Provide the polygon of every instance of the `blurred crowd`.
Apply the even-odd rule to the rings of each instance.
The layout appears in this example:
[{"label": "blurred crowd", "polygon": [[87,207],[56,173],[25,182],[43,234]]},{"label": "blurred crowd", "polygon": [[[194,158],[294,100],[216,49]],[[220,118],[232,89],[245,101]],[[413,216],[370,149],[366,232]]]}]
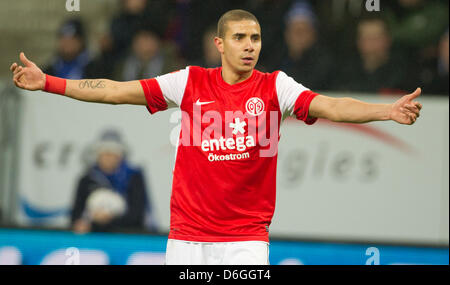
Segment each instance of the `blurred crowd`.
[{"label": "blurred crowd", "polygon": [[403,0],[381,1],[380,12],[367,12],[364,0],[325,0],[317,1],[295,0],[230,0],[226,1],[204,0],[121,0],[119,12],[110,20],[108,33],[99,38],[97,42],[99,53],[94,55],[88,48],[86,31],[82,22],[76,18],[68,20],[62,24],[58,32],[58,48],[53,59],[43,71],[49,74],[71,79],[90,78],[106,78],[123,81],[154,77],[191,65],[210,67],[220,66],[220,56],[213,43],[217,21],[224,12],[238,8],[252,12],[259,20],[262,31],[263,47],[257,69],[266,72],[282,70],[310,89],[318,91],[333,91],[387,94],[406,94],[420,86],[425,94],[448,95],[449,57],[448,2],[440,0]]}]

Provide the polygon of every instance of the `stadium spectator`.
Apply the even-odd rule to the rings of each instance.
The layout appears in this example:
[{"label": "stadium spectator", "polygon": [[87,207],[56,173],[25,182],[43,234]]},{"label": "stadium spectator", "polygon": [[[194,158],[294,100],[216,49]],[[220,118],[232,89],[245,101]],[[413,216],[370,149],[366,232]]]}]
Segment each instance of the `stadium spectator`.
[{"label": "stadium spectator", "polygon": [[98,56],[93,59],[86,67],[85,72],[86,78],[109,78],[112,76],[112,72],[114,67],[114,63],[116,59],[114,53],[114,49],[112,41],[112,37],[108,34],[104,34],[99,38],[98,43],[99,52]]},{"label": "stadium spectator", "polygon": [[203,35],[202,42],[202,49],[203,53],[201,58],[193,62],[193,65],[196,65],[207,68],[213,68],[221,66],[221,57],[214,43],[214,37],[216,36],[217,30],[215,26],[210,26]]},{"label": "stadium spectator", "polygon": [[59,76],[70,79],[80,79],[85,77],[85,69],[90,60],[88,51],[86,47],[86,39],[83,25],[81,21],[77,19],[70,19],[61,26],[58,33],[58,44],[57,53],[51,64],[44,69],[47,74],[55,76]]},{"label": "stadium spectator", "polygon": [[356,42],[357,52],[357,56],[353,58],[343,58],[340,64],[341,70],[337,73],[336,80],[334,84],[335,89],[346,91],[398,94],[405,93],[405,78],[408,71],[408,67],[405,61],[398,55],[394,55],[391,48],[392,43],[390,34],[385,21],[380,18],[370,17],[360,21],[357,27],[357,38]]},{"label": "stadium spectator", "polygon": [[286,28],[284,32],[285,42],[286,46],[284,50],[273,57],[275,63],[271,69],[281,69],[306,87],[317,90],[329,90],[332,76],[333,60],[331,56],[328,52],[319,42],[319,37],[317,27],[317,19],[315,14],[308,2],[300,1],[295,3],[286,15]]},{"label": "stadium spectator", "polygon": [[[348,57],[351,53],[351,49],[355,40],[355,35],[356,27],[359,21],[367,12],[364,5],[361,0],[324,0],[320,1],[315,1],[311,2],[314,6],[316,12],[320,23],[320,35],[325,44],[333,54],[334,57],[342,58],[343,56]],[[383,1],[383,9],[387,3]]]},{"label": "stadium spectator", "polygon": [[270,70],[270,64],[273,59],[274,51],[282,50],[284,45],[283,36],[284,27],[282,19],[291,7],[294,0],[247,0],[242,2],[239,8],[250,11],[259,19],[259,23],[261,27],[261,36],[264,41],[264,45],[261,52],[257,68],[262,71],[271,72],[274,70]]},{"label": "stadium spectator", "polygon": [[124,55],[128,50],[132,41],[134,34],[143,26],[157,30],[159,34],[163,35],[167,26],[168,20],[169,7],[168,3],[172,1],[156,0],[121,0],[121,8],[119,14],[111,20],[111,34],[114,50],[115,57]]},{"label": "stadium spectator", "polygon": [[156,231],[156,224],[151,214],[151,204],[146,191],[145,179],[141,170],[130,165],[126,158],[126,149],[119,134],[113,130],[107,130],[102,135],[95,148],[97,156],[96,161],[79,180],[74,201],[71,218],[73,230],[78,233],[122,230],[127,229]]},{"label": "stadium spectator", "polygon": [[127,81],[145,78],[149,78],[177,70],[183,66],[183,61],[176,56],[176,49],[170,42],[166,43],[163,43],[160,36],[154,30],[146,29],[140,29],[133,38],[130,52],[121,60],[117,64],[112,77],[117,80]]}]

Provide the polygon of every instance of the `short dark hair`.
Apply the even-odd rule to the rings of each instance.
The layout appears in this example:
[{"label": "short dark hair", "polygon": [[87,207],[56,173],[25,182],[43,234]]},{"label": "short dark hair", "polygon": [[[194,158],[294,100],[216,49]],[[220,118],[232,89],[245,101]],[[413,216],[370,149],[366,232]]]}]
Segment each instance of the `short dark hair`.
[{"label": "short dark hair", "polygon": [[226,31],[226,24],[230,21],[252,20],[259,24],[259,22],[255,16],[251,13],[247,11],[239,9],[234,9],[236,10],[231,10],[227,12],[221,16],[218,22],[217,29],[217,36],[221,38],[224,38]]}]

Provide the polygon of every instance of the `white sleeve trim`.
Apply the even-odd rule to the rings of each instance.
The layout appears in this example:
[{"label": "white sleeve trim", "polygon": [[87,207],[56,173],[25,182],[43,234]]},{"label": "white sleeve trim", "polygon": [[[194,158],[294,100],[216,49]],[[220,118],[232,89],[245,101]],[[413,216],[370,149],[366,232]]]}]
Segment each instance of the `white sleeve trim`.
[{"label": "white sleeve trim", "polygon": [[184,69],[180,70],[176,72],[166,74],[155,77],[160,87],[164,97],[169,106],[174,104],[180,107],[186,87],[189,73],[189,66]]},{"label": "white sleeve trim", "polygon": [[300,94],[305,91],[311,90],[298,83],[291,77],[287,76],[284,72],[280,71],[277,76],[276,81],[276,90],[281,111],[282,115],[283,114],[288,111],[290,116],[293,114],[295,102]]}]

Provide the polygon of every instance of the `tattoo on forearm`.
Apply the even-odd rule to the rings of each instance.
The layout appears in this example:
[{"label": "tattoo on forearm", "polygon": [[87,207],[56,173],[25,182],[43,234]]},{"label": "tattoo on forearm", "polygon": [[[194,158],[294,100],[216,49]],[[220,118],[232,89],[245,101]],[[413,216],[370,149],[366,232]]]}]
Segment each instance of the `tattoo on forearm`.
[{"label": "tattoo on forearm", "polygon": [[104,88],[106,87],[105,82],[102,80],[84,80],[79,83],[79,88],[82,89],[89,88],[91,89]]}]

